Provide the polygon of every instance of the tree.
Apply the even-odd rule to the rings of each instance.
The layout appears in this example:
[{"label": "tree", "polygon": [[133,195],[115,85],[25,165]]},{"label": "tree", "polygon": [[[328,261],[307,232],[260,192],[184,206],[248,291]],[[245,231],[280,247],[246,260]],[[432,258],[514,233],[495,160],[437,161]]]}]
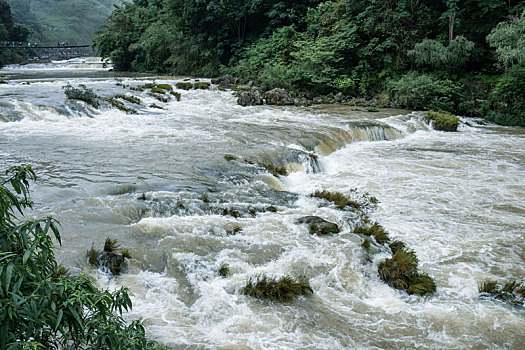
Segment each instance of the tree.
[{"label": "tree", "polygon": [[516,65],[521,66],[525,65],[525,10],[520,17],[515,18],[510,22],[502,22],[497,25],[487,37],[487,41],[491,47],[495,49],[495,52],[499,65],[506,70]]},{"label": "tree", "polygon": [[53,238],[60,244],[61,238],[58,228],[58,223],[51,217],[21,221],[16,217],[23,214],[23,210],[32,206],[29,196],[29,181],[35,180],[36,176],[30,166],[17,166],[6,171],[4,176],[0,176],[0,349],[63,349],[67,348],[82,349],[151,349],[159,347],[145,338],[144,328],[138,321],[127,325],[119,314],[133,306],[125,288],[113,293],[96,289],[89,277],[82,274],[76,277],[67,277],[67,270],[57,264],[53,249]]}]

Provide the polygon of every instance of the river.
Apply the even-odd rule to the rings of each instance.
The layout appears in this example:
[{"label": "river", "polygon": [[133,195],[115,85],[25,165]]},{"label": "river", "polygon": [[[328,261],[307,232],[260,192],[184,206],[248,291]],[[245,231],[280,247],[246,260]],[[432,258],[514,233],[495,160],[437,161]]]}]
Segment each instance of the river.
[{"label": "river", "polygon": [[[149,337],[176,349],[522,349],[525,342],[525,313],[522,307],[479,296],[478,284],[490,278],[502,282],[512,279],[525,280],[525,129],[489,125],[464,118],[456,134],[434,131],[422,121],[422,113],[385,109],[373,114],[364,108],[341,106],[285,107],[268,106],[240,107],[231,91],[209,90],[178,90],[183,97],[162,104],[144,92],[129,89],[151,82],[175,84],[184,77],[119,74],[109,71],[94,60],[72,61],[4,67],[0,75],[9,84],[0,84],[0,169],[20,163],[32,164],[39,179],[31,186],[35,210],[30,215],[52,215],[60,221],[63,244],[56,249],[59,261],[73,273],[85,272],[95,278],[100,288],[128,287],[132,293],[133,309],[124,317],[143,320]],[[417,297],[392,289],[378,278],[377,265],[391,254],[385,247],[376,247],[378,254],[368,255],[361,246],[362,238],[352,232],[352,214],[308,196],[316,190],[339,191],[347,195],[370,194],[380,201],[369,217],[384,226],[393,238],[402,240],[417,254],[421,270],[435,278],[437,291],[433,296]],[[261,274],[307,276],[315,293],[283,304],[258,300],[238,292],[250,277]],[[133,255],[126,273],[114,278],[89,266],[85,253],[92,247],[101,248],[106,237],[116,238]],[[65,98],[63,86],[84,84],[101,96],[124,94],[140,97],[142,103],[133,115],[105,105],[98,109]],[[340,225],[341,233],[328,236],[311,236],[306,226],[296,224],[298,217],[315,214]],[[290,175],[275,177],[257,163],[285,167]],[[223,278],[216,271],[226,263],[231,273]]]}]

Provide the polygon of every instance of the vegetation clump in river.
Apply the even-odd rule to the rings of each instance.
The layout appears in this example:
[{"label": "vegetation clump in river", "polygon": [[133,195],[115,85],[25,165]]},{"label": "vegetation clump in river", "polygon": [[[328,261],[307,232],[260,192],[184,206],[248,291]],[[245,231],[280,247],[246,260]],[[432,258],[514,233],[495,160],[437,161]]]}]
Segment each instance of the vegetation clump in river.
[{"label": "vegetation clump in river", "polygon": [[104,98],[104,100],[114,107],[115,107],[120,110],[126,112],[126,113],[135,114],[137,111],[133,108],[126,107],[126,106],[123,102],[119,100],[115,97],[112,97],[108,98]]},{"label": "vegetation clump in river", "polygon": [[[264,168],[274,176],[276,177],[283,176],[287,176],[288,172],[285,166],[281,165],[275,165],[271,163],[261,161],[257,161],[245,160],[246,163],[253,165],[257,165]],[[225,158],[232,160],[236,158]],[[227,157],[231,157],[228,155],[224,156]]]},{"label": "vegetation clump in river", "polygon": [[132,257],[127,249],[121,249],[116,239],[107,238],[105,242],[104,247],[102,251],[97,251],[93,248],[87,253],[89,262],[93,267],[98,268],[102,268],[109,271],[114,275],[119,275],[127,266],[126,260]]},{"label": "vegetation clump in river", "polygon": [[117,98],[122,99],[134,104],[140,105],[141,103],[141,99],[135,96],[130,96],[119,94],[114,97]]},{"label": "vegetation clump in river", "polygon": [[226,264],[221,264],[218,270],[218,272],[219,276],[224,277],[226,277],[230,275],[230,269],[228,265]]},{"label": "vegetation clump in river", "polygon": [[69,276],[66,270],[57,263],[54,251],[54,242],[62,244],[57,221],[50,217],[24,220],[24,209],[33,207],[29,195],[29,182],[35,180],[36,176],[30,166],[18,166],[9,169],[0,176],[0,320],[0,349],[38,349],[70,349],[166,349],[145,338],[144,326],[137,320],[128,325],[121,316],[124,310],[131,310],[132,304],[127,289],[122,288],[114,292],[98,290],[87,275]]},{"label": "vegetation clump in river", "polygon": [[354,209],[360,208],[360,204],[356,201],[352,200],[339,192],[332,192],[324,190],[325,191],[317,191],[310,195],[313,197],[318,198],[326,200],[335,204],[337,208],[342,209],[349,207],[356,208]]},{"label": "vegetation clump in river", "polygon": [[515,280],[508,281],[503,285],[499,285],[496,281],[492,280],[486,280],[478,285],[478,290],[481,295],[486,297],[490,297],[507,302],[513,305],[523,306],[525,301],[525,285],[520,283]]},{"label": "vegetation clump in river", "polygon": [[295,279],[289,276],[284,276],[279,278],[275,277],[269,277],[264,275],[249,278],[246,284],[240,291],[243,294],[257,298],[280,302],[285,302],[293,300],[295,297],[305,295],[313,294],[313,290],[310,285],[309,281],[303,276]]},{"label": "vegetation clump in river", "polygon": [[379,264],[378,269],[379,275],[381,279],[393,288],[403,290],[410,294],[424,295],[436,292],[436,285],[433,279],[427,274],[418,272],[418,259],[413,251],[404,249],[397,249],[391,258],[385,260]]},{"label": "vegetation clump in river", "polygon": [[380,223],[375,222],[374,224],[368,227],[362,226],[356,226],[354,229],[354,233],[361,234],[362,234],[366,236],[373,236],[376,241],[378,244],[382,244],[389,243],[390,239],[388,234],[384,227],[379,224]]},{"label": "vegetation clump in river", "polygon": [[190,82],[180,82],[176,83],[176,88],[185,90],[189,90],[193,88],[193,84]]},{"label": "vegetation clump in river", "polygon": [[78,100],[83,101],[92,106],[98,108],[100,104],[98,100],[98,96],[94,92],[93,90],[88,88],[83,84],[79,84],[78,88],[73,87],[70,83],[63,87],[65,91],[64,91],[67,98],[73,100]]},{"label": "vegetation clump in river", "polygon": [[453,132],[457,131],[457,128],[459,124],[459,118],[451,113],[443,111],[428,111],[425,116],[425,118],[428,122],[432,122],[434,129],[442,131],[446,131]]},{"label": "vegetation clump in river", "polygon": [[320,217],[314,216],[308,216],[298,219],[297,222],[299,224],[308,224],[310,234],[323,235],[339,233],[340,230],[338,225],[330,222]]},{"label": "vegetation clump in river", "polygon": [[210,83],[206,82],[195,82],[193,85],[194,88],[196,89],[200,89],[205,90],[209,89],[210,85]]}]

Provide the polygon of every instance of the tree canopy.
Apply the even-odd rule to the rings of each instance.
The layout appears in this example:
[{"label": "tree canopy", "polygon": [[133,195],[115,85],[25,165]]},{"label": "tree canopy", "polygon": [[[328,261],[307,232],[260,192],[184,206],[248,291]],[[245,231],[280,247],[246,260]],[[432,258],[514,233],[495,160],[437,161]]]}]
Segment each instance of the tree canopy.
[{"label": "tree canopy", "polygon": [[[461,1],[451,0],[306,0],[296,1],[274,0],[135,0],[116,8],[103,29],[93,39],[101,55],[112,59],[118,70],[151,71],[203,76],[215,76],[228,73],[269,86],[285,87],[298,93],[313,94],[324,94],[335,91],[354,96],[374,96],[386,90],[389,80],[398,79],[408,73],[431,74],[434,78],[453,81],[459,94],[474,96],[478,92],[468,91],[473,84],[462,81],[475,75],[499,74],[509,67],[523,62],[523,26],[525,5],[522,1],[472,0]],[[458,113],[472,110],[473,100],[469,108],[459,106],[459,97],[450,107]]]}]

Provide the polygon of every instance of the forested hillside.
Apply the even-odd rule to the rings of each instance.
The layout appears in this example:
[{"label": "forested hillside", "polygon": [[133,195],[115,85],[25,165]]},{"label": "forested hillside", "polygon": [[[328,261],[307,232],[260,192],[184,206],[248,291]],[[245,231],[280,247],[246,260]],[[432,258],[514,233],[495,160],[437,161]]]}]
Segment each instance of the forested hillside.
[{"label": "forested hillside", "polygon": [[114,8],[114,4],[122,2],[122,0],[12,0],[6,0],[11,4],[14,20],[23,23],[32,29],[32,35],[31,40],[37,42],[48,42],[52,43],[65,41],[76,44],[87,44],[91,42],[93,34],[97,29],[108,17]]},{"label": "forested hillside", "polygon": [[[25,41],[30,32],[29,28],[22,24],[14,22],[10,6],[5,0],[0,0],[0,42],[8,41]],[[1,68],[4,64],[13,63],[23,58],[18,55],[24,53],[16,52],[12,50],[0,49],[0,66]]]},{"label": "forested hillside", "polygon": [[483,115],[503,124],[525,125],[524,109],[525,21],[525,2],[517,0],[500,1],[496,0],[337,0],[333,1],[307,0],[294,1],[290,0],[136,0],[119,7],[113,12],[105,30],[96,37],[95,41],[101,54],[112,59],[118,70],[154,71],[205,76],[215,76],[228,73],[269,86],[287,88],[297,94],[316,95],[340,92],[346,95],[372,97],[396,101],[402,106],[415,109],[443,109],[465,115]]}]

